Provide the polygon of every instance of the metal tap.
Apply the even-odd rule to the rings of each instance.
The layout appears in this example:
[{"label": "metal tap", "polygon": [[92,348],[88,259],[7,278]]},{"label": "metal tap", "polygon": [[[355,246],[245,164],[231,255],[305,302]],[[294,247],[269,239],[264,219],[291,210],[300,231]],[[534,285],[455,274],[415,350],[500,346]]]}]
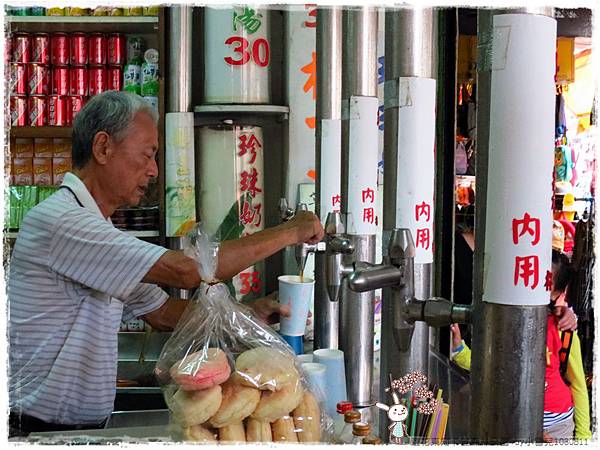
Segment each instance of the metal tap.
[{"label": "metal tap", "polygon": [[[321,252],[325,251],[326,247],[326,243],[322,241],[315,244],[311,244],[303,243],[295,245],[294,253],[297,264],[301,274],[303,273],[306,265],[306,262],[310,253]],[[287,199],[281,197],[279,205],[280,217],[282,221],[288,221],[301,211],[308,211],[308,206],[304,203],[298,203],[295,211],[288,207]]]},{"label": "metal tap", "polygon": [[330,301],[338,302],[344,277],[353,272],[354,268],[352,265],[345,265],[343,262],[343,255],[350,254],[354,252],[354,246],[350,240],[343,237],[345,229],[340,212],[329,212],[325,224],[326,246],[326,278],[327,290]]},{"label": "metal tap", "polygon": [[414,295],[414,263],[415,249],[410,230],[402,228],[392,230],[388,247],[388,255],[384,257],[383,264],[373,265],[359,262],[355,264],[354,271],[348,276],[348,287],[354,291],[361,292],[390,287],[394,300],[393,334],[398,349],[404,352],[409,350],[414,330],[414,321],[425,321],[428,325],[437,327],[446,326],[452,323],[469,323],[471,316],[471,307],[463,305],[455,304],[445,299],[436,297],[423,301],[415,300]]}]

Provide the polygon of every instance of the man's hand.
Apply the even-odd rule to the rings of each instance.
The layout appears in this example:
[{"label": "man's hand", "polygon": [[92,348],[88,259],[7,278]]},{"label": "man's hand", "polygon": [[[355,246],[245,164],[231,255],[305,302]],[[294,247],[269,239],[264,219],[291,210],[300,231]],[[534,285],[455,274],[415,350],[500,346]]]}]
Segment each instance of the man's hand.
[{"label": "man's hand", "polygon": [[269,325],[271,324],[278,323],[280,316],[287,317],[291,316],[291,309],[289,305],[282,305],[278,303],[277,291],[267,296],[249,301],[245,304],[251,308],[256,317],[264,323]]},{"label": "man's hand", "polygon": [[577,317],[575,313],[568,307],[564,305],[559,306],[555,306],[553,309],[553,314],[559,318],[557,326],[560,331],[575,331],[577,328]]},{"label": "man's hand", "polygon": [[289,221],[284,224],[283,227],[292,229],[295,234],[295,243],[305,243],[314,244],[321,241],[324,235],[324,231],[319,219],[316,215],[311,212],[305,211],[300,211]]}]

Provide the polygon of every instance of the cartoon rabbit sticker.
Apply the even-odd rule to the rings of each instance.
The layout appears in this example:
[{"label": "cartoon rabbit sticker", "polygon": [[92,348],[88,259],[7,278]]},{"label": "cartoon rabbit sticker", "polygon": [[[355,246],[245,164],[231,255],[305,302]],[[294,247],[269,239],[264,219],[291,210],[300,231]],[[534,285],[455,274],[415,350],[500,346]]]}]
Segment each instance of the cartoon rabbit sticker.
[{"label": "cartoon rabbit sticker", "polygon": [[[398,395],[396,392],[392,392],[392,396],[394,401],[394,404],[390,406],[380,402],[376,402],[376,407],[385,411],[387,411],[389,420],[392,422],[388,428],[390,433],[389,442],[392,444],[399,444],[403,443],[403,439],[406,434],[406,427],[404,423],[408,416],[408,409],[401,403]],[[389,391],[388,387],[385,391]]]}]

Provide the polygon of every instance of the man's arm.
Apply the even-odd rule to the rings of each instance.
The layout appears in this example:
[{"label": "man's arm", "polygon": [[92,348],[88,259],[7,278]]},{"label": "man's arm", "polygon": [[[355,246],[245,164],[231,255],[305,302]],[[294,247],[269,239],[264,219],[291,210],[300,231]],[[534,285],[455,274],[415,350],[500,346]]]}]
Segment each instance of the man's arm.
[{"label": "man's arm", "polygon": [[216,277],[222,280],[228,279],[255,263],[264,259],[276,253],[287,246],[305,242],[312,243],[318,242],[323,238],[324,232],[319,220],[314,214],[307,212],[300,212],[293,219],[285,223],[239,239],[222,242],[220,246],[217,272]]},{"label": "man's arm", "polygon": [[[323,238],[324,232],[319,220],[314,214],[307,212],[301,212],[288,222],[239,239],[225,241],[220,244],[216,277],[221,280],[227,280],[253,264],[266,258],[276,253],[287,246],[305,242],[312,243],[318,242]],[[171,250],[164,253],[146,274],[142,281],[157,284],[189,289],[199,286],[201,280],[196,261],[186,256],[180,251]]]},{"label": "man's arm", "polygon": [[154,329],[161,331],[169,331],[173,330],[185,310],[189,304],[189,300],[183,300],[169,297],[161,307],[140,317],[142,319],[148,323]]}]

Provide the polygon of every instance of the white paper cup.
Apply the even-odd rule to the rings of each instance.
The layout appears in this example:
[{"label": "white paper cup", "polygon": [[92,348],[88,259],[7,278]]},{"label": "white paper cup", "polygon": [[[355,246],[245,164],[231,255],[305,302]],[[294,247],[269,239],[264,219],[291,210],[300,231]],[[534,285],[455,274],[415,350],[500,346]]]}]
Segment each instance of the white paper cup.
[{"label": "white paper cup", "polygon": [[313,361],[313,357],[312,353],[308,353],[310,354],[305,354],[297,355],[296,357],[300,362],[301,363],[312,363]]},{"label": "white paper cup", "polygon": [[301,366],[303,370],[310,388],[314,392],[318,393],[321,397],[326,393],[326,368],[323,364],[313,363],[302,363]]},{"label": "white paper cup", "polygon": [[329,414],[334,418],[336,413],[336,406],[338,402],[347,400],[345,368],[344,355],[343,351],[336,349],[318,349],[313,352],[313,358],[314,362],[324,365],[326,368],[325,392],[327,393],[326,402],[326,407]]},{"label": "white paper cup", "polygon": [[279,284],[279,302],[283,305],[290,305],[291,313],[291,317],[282,317],[280,320],[280,334],[290,336],[300,336],[304,335],[314,286],[314,280],[307,277],[303,277],[303,281],[299,276],[289,275],[278,276]]}]

